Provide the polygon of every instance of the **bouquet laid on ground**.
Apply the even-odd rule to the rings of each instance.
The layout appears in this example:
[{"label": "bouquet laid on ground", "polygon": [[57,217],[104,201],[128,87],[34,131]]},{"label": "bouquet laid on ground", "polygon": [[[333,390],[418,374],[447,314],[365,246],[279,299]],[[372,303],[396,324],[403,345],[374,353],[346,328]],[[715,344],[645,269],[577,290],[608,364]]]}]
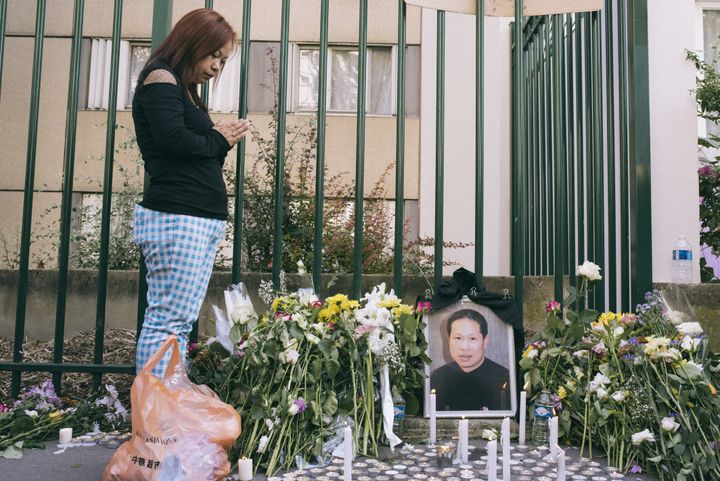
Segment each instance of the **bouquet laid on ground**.
[{"label": "bouquet laid on ground", "polygon": [[597,312],[583,307],[591,281],[601,279],[596,265],[585,263],[594,269],[578,268],[579,289],[572,288],[564,306],[580,306],[580,309],[562,309],[559,302],[551,301],[547,306],[547,325],[527,346],[520,363],[532,398],[544,389],[552,392],[562,431],[567,441],[579,444],[582,452],[593,454],[593,447],[600,447],[612,466],[635,473],[645,470],[656,472],[664,480],[699,480],[720,479],[720,399],[716,393],[720,381],[720,359],[710,351],[707,338],[698,323],[685,313],[670,309],[662,293],[655,291],[645,294],[646,303],[638,306],[635,313]]},{"label": "bouquet laid on ground", "polygon": [[[357,302],[340,293],[321,301],[307,291],[279,296],[272,300],[270,312],[256,316],[247,309],[228,309],[232,346],[228,349],[227,340],[196,346],[191,351],[192,366],[189,372],[193,382],[207,384],[226,402],[234,405],[243,419],[244,429],[229,458],[250,457],[270,475],[277,471],[316,462],[327,462],[340,440],[338,435],[346,424],[352,425],[356,451],[362,455],[377,455],[378,443],[387,442],[392,446],[401,442],[392,431],[392,396],[403,395],[410,413],[419,411],[419,393],[423,385],[427,346],[423,332],[422,311],[404,304],[382,283]],[[387,413],[390,407],[389,426]]]},{"label": "bouquet laid on ground", "polygon": [[58,438],[59,428],[72,427],[76,433],[84,433],[96,429],[109,431],[129,429],[129,415],[118,399],[118,394],[113,385],[105,385],[105,392],[100,393],[90,400],[76,403],[63,402],[56,394],[53,384],[49,380],[38,386],[34,386],[22,392],[17,400],[9,406],[0,402],[0,457],[9,458],[21,458],[23,448],[44,447],[44,441]]}]

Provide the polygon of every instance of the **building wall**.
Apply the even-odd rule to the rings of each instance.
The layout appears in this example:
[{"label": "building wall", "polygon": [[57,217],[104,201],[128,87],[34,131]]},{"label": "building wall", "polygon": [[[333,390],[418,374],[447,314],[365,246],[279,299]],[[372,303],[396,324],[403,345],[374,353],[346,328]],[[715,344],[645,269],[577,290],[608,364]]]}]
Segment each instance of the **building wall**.
[{"label": "building wall", "polygon": [[[6,208],[0,214],[0,231],[5,239],[5,251],[15,256],[21,226],[27,150],[36,2],[24,0],[9,0],[2,88],[0,99],[0,131],[3,137],[0,165],[4,173],[0,178],[0,195]],[[54,199],[37,203],[33,210],[33,239],[48,232],[47,226],[56,221],[62,183],[73,8],[74,0],[54,0],[47,3],[40,100],[35,182],[36,199]],[[74,192],[102,193],[107,114],[106,110],[82,110],[78,113]],[[395,161],[396,117],[368,115],[366,122],[366,158],[365,193],[370,192],[384,170]],[[354,115],[329,113],[327,124],[326,159],[328,177],[341,172],[350,182],[354,178],[356,119]],[[124,180],[141,183],[142,173],[137,152],[120,146],[132,138],[132,120],[129,110],[120,110],[117,117],[116,152],[113,191],[121,190]],[[368,14],[368,41],[370,45],[394,45],[397,40],[397,2],[370,0]],[[358,44],[358,2],[351,0],[332,0],[330,8],[329,41],[333,44]],[[292,1],[290,42],[319,42],[320,4],[318,0]],[[251,41],[280,41],[281,0],[264,0],[253,4]],[[123,9],[122,38],[148,40],[151,36],[152,2],[148,0],[125,0]],[[418,198],[419,172],[419,117],[409,117],[406,122],[405,169],[405,198],[411,201]],[[113,0],[86,0],[83,33],[83,38],[108,38],[112,32]],[[213,7],[227,18],[237,32],[241,31],[242,3],[234,0],[216,0]],[[407,44],[419,45],[420,9],[408,7]],[[173,23],[188,11],[204,6],[203,1],[175,0],[173,4]],[[264,138],[271,135],[270,115],[250,114],[251,119]],[[306,124],[315,117],[308,114],[290,114],[288,120],[289,126]],[[385,198],[394,198],[395,183],[394,169],[385,181]],[[246,169],[250,170],[257,144],[248,142]],[[234,148],[228,155],[226,169],[234,169],[236,153]],[[235,114],[212,114],[216,121]]]},{"label": "building wall", "polygon": [[[475,164],[475,17],[468,15],[446,13],[445,105],[444,240],[452,242],[474,242]],[[484,133],[485,137],[484,164],[483,262],[485,275],[510,275],[511,236],[510,227],[511,204],[510,73],[509,19],[485,17],[485,79]],[[434,236],[435,166],[436,29],[437,24],[435,11],[425,9],[422,15],[421,157],[420,192],[419,207],[421,236]],[[456,264],[445,268],[446,275],[461,266],[474,270],[474,246],[461,249],[446,249],[444,257]]]}]

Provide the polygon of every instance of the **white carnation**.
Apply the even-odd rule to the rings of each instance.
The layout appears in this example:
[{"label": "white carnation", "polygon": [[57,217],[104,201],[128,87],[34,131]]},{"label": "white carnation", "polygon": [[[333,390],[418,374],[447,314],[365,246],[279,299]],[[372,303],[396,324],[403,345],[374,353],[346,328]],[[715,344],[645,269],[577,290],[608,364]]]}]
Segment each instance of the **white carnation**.
[{"label": "white carnation", "polygon": [[633,444],[637,446],[645,442],[655,442],[655,435],[647,429],[633,434],[632,434],[631,438]]},{"label": "white carnation", "polygon": [[294,403],[292,403],[289,408],[288,411],[288,413],[292,416],[294,416],[299,413],[299,407]]},{"label": "white carnation", "polygon": [[607,400],[609,396],[607,392],[603,387],[599,387],[596,391],[596,394],[599,400]]},{"label": "white carnation", "polygon": [[676,326],[677,331],[681,334],[687,336],[699,336],[704,332],[701,326],[698,322],[685,322]]},{"label": "white carnation", "polygon": [[625,399],[625,392],[619,390],[614,392],[611,396],[613,400],[619,403],[624,401]]},{"label": "white carnation", "polygon": [[260,438],[257,450],[258,453],[264,453],[268,443],[269,439],[268,435],[264,435]]}]

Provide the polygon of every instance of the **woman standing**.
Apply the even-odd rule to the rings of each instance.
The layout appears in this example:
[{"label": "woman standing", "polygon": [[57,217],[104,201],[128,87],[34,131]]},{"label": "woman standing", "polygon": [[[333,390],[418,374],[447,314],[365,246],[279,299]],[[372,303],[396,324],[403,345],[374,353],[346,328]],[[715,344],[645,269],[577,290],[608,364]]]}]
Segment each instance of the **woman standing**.
[{"label": "woman standing", "polygon": [[[189,334],[196,319],[205,296],[219,241],[224,237],[227,215],[227,195],[222,169],[226,154],[248,131],[248,122],[242,119],[213,123],[197,91],[197,87],[220,74],[227,59],[234,49],[236,34],[224,18],[213,10],[199,9],[190,12],[180,19],[164,42],[152,54],[139,77],[132,107],[137,140],[149,179],[142,201],[134,209],[134,239],[144,256],[147,267],[147,307],[136,353],[136,368],[138,372],[157,349],[171,334],[177,334],[182,356],[186,352]],[[153,372],[157,376],[162,376],[169,359],[169,353]]]}]

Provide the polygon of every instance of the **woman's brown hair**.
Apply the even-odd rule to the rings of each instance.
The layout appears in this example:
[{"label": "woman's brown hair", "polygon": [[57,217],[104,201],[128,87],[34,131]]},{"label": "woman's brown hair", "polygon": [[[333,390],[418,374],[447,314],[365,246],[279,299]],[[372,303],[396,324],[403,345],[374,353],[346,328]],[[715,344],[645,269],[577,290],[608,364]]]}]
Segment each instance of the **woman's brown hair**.
[{"label": "woman's brown hair", "polygon": [[197,84],[193,81],[195,67],[203,58],[216,52],[230,41],[235,42],[236,38],[236,33],[223,16],[213,10],[207,9],[196,9],[183,16],[176,24],[168,36],[151,55],[146,64],[146,68],[159,61],[169,66],[180,78],[182,85],[189,93],[193,101],[207,113],[207,108],[202,101],[197,92]]}]

